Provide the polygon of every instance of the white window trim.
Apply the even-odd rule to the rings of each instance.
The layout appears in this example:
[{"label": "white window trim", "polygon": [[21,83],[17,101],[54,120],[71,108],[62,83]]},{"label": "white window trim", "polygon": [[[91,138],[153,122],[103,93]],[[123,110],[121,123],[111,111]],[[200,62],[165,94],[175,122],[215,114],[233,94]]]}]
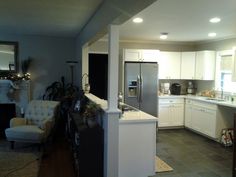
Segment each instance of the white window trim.
[{"label": "white window trim", "polygon": [[[220,84],[218,83],[220,83],[219,79],[221,79],[217,76],[219,76],[220,66],[220,61],[222,56],[230,55],[233,56],[233,50],[223,50],[221,51],[217,51],[216,56],[216,63],[215,78],[215,90],[220,92],[221,90]],[[226,93],[231,93],[226,91],[225,93],[228,92]]]}]

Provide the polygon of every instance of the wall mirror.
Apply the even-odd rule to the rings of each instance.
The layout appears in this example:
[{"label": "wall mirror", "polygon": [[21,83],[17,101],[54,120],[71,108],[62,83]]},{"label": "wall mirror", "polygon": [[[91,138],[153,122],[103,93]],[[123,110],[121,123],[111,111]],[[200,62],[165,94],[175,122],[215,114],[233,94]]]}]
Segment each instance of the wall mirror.
[{"label": "wall mirror", "polygon": [[6,75],[10,73],[13,73],[18,71],[18,42],[12,42],[4,41],[0,41],[0,74],[2,75]]}]

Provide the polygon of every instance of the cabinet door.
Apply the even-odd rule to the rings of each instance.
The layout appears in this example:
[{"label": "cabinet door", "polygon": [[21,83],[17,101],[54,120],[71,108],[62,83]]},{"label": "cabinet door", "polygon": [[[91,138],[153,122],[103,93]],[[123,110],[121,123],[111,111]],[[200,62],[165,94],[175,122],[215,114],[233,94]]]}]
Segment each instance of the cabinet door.
[{"label": "cabinet door", "polygon": [[124,49],[124,61],[141,61],[141,59],[142,55],[141,50],[133,49]]},{"label": "cabinet door", "polygon": [[159,53],[159,50],[142,50],[142,61],[149,62],[157,62],[158,57]]},{"label": "cabinet door", "polygon": [[181,79],[194,79],[195,71],[195,62],[196,52],[182,52],[181,55]]},{"label": "cabinet door", "polygon": [[159,79],[180,79],[180,71],[181,57],[181,53],[179,52],[160,52],[160,58],[158,59],[159,65]]},{"label": "cabinet door", "polygon": [[216,134],[216,110],[206,109],[205,108],[204,115],[204,122],[202,130],[203,130],[203,133],[209,136],[214,138],[218,138]]},{"label": "cabinet door", "polygon": [[195,131],[203,132],[202,128],[204,123],[204,115],[201,107],[195,106],[193,106],[192,109],[192,129],[197,130]]},{"label": "cabinet door", "polygon": [[184,124],[184,108],[183,104],[175,104],[171,105],[170,112],[171,110],[171,125],[174,126],[183,126]]},{"label": "cabinet door", "polygon": [[205,108],[207,107],[193,106],[192,109],[192,127],[193,129],[198,131],[213,138],[218,138],[216,134],[216,110]]},{"label": "cabinet door", "polygon": [[159,105],[159,112],[158,123],[158,127],[165,127],[170,126],[170,113],[169,104],[162,104],[164,105]]},{"label": "cabinet door", "polygon": [[185,122],[185,127],[192,128],[192,105],[191,104],[187,104],[186,102],[185,109],[185,120],[184,118]]},{"label": "cabinet door", "polygon": [[195,75],[195,79],[202,80],[214,80],[215,74],[215,51],[199,51],[197,52],[196,53],[196,58]]}]

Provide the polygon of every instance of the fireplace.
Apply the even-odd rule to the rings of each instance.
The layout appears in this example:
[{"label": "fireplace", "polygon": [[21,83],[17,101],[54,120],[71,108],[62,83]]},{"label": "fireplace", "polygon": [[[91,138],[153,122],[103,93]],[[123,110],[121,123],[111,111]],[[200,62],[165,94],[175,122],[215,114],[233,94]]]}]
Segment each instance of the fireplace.
[{"label": "fireplace", "polygon": [[0,136],[1,138],[5,137],[5,129],[9,127],[10,121],[10,119],[16,116],[16,107],[14,103],[0,103]]},{"label": "fireplace", "polygon": [[0,104],[15,104],[15,108],[16,116],[20,117],[22,112],[23,111],[24,111],[27,106],[29,101],[30,101],[30,82],[29,80],[15,81],[14,83],[16,87],[13,87],[10,80],[1,80],[0,78]]}]

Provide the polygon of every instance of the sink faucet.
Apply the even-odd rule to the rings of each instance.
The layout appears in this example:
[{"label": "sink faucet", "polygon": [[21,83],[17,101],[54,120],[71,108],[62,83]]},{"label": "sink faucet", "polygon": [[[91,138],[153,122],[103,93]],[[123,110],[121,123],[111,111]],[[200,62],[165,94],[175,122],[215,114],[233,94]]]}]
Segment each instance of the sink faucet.
[{"label": "sink faucet", "polygon": [[221,87],[221,99],[224,99],[224,94],[223,87]]},{"label": "sink faucet", "polygon": [[123,95],[122,92],[119,92],[118,97],[118,108],[121,109],[122,107],[121,108],[121,103],[123,99]]}]

